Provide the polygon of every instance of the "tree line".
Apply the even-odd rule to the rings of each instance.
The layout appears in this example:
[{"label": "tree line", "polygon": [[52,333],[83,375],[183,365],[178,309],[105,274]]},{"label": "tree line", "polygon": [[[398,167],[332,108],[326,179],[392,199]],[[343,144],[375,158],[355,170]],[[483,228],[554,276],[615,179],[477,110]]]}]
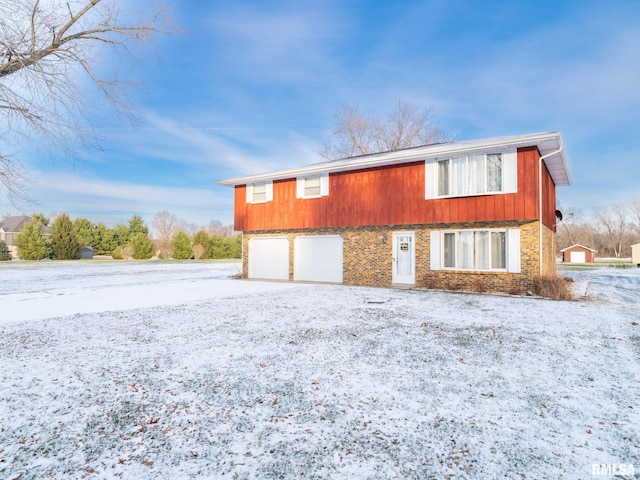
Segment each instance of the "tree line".
[{"label": "tree line", "polygon": [[558,250],[577,244],[598,250],[597,257],[626,258],[631,256],[631,246],[640,242],[640,198],[633,198],[629,201],[595,208],[590,216],[586,215],[580,208],[568,208],[563,213],[563,219],[557,225],[557,244]]},{"label": "tree line", "polygon": [[[140,216],[134,215],[127,223],[109,227],[102,223],[95,224],[86,218],[77,218],[73,220],[65,213],[56,216],[53,222],[42,214],[33,214],[17,237],[16,243],[19,257],[25,260],[40,260],[46,258],[57,260],[72,260],[81,258],[83,246],[91,247],[95,256],[110,256],[116,259],[129,259],[144,260],[156,256],[161,259],[223,259],[240,258],[242,253],[242,236],[233,232],[231,226],[224,226],[219,222],[213,220],[208,228],[200,228],[180,220],[166,212],[159,212],[154,219],[154,225],[157,220],[168,217],[175,221],[170,228],[162,230],[155,236],[150,236],[149,229]],[[10,259],[6,245],[0,245],[0,259]]]}]

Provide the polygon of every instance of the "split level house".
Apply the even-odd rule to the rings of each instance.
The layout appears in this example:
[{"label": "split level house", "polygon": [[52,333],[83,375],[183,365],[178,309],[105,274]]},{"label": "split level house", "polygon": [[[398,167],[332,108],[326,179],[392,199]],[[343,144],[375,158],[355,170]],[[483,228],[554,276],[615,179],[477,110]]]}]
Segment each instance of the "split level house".
[{"label": "split level house", "polygon": [[570,185],[570,174],[561,135],[553,132],[438,144],[343,159],[225,180],[218,183],[234,188],[234,230],[243,232],[243,278],[344,283],[355,285],[469,289],[480,291],[522,292],[531,288],[535,277],[555,274],[556,187]]},{"label": "split level house", "polygon": [[30,216],[20,215],[22,216],[10,216],[3,220],[0,220],[0,241],[5,242],[12,258],[18,258],[17,239],[19,234],[26,224],[32,220]]}]

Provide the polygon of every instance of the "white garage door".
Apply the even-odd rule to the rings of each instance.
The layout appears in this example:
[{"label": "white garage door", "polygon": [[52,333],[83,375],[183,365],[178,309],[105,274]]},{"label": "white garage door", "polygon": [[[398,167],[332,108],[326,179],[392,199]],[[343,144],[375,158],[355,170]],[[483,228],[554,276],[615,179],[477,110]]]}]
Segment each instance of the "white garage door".
[{"label": "white garage door", "polygon": [[260,279],[289,280],[289,242],[287,238],[283,237],[257,237],[249,239],[248,268],[248,274],[249,278]]},{"label": "white garage door", "polygon": [[301,281],[313,281],[339,283],[343,283],[343,241],[341,237],[337,235],[327,235],[323,236],[300,236],[295,238],[294,243],[294,280]]},{"label": "white garage door", "polygon": [[570,252],[570,262],[573,263],[585,263],[586,261],[586,252]]}]

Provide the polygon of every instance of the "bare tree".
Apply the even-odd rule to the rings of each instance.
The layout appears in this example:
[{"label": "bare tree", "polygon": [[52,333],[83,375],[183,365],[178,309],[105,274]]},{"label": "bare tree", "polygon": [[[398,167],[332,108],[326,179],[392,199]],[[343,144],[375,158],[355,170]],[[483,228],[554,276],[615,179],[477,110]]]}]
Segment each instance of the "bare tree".
[{"label": "bare tree", "polygon": [[594,210],[595,219],[600,227],[606,247],[612,251],[616,258],[619,258],[624,247],[628,231],[628,218],[627,207],[623,202],[606,207],[599,207]]},{"label": "bare tree", "polygon": [[[0,111],[4,120],[3,149],[8,150],[11,142],[33,138],[56,147],[68,148],[74,144],[89,145],[96,139],[92,126],[90,93],[85,87],[92,84],[118,112],[131,115],[132,109],[127,93],[129,85],[115,74],[108,78],[98,66],[97,55],[102,47],[110,47],[120,54],[131,55],[130,45],[152,39],[156,33],[169,31],[165,24],[167,17],[165,8],[158,11],[149,21],[127,23],[115,0],[3,0],[0,4]],[[0,188],[11,198],[24,198],[25,172],[14,152],[0,151]]]},{"label": "bare tree", "polygon": [[582,210],[578,208],[570,207],[564,210],[564,212],[562,221],[558,222],[557,231],[557,242],[558,248],[568,247],[577,243],[581,243],[580,239],[581,235],[581,226],[583,225],[582,216],[583,218]]},{"label": "bare tree", "polygon": [[418,146],[451,141],[452,137],[444,132],[432,119],[433,108],[421,109],[417,106],[399,101],[393,110],[389,114],[386,123],[362,112],[358,105],[350,104],[341,105],[336,112],[336,126],[332,135],[332,142],[326,142],[319,154],[328,159],[336,159],[413,147]]},{"label": "bare tree", "polygon": [[640,198],[634,196],[630,203],[630,207],[631,220],[634,224],[635,229],[637,234],[640,235]]},{"label": "bare tree", "polygon": [[152,225],[154,234],[154,242],[156,248],[164,258],[168,258],[171,256],[173,248],[171,244],[171,240],[176,233],[180,230],[180,222],[176,216],[166,211],[161,211],[156,213],[152,221]]},{"label": "bare tree", "polygon": [[219,220],[211,220],[208,227],[205,231],[210,235],[216,235],[221,237],[225,237],[233,235],[233,225],[225,225]]}]

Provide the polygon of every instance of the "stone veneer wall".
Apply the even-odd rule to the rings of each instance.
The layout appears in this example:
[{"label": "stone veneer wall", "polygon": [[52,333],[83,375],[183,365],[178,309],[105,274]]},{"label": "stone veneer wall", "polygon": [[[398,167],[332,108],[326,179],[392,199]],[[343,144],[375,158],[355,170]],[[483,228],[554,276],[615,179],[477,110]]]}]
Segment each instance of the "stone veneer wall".
[{"label": "stone veneer wall", "polygon": [[[343,239],[343,280],[345,284],[387,287],[392,286],[392,232],[407,231],[415,232],[416,244],[416,287],[480,291],[500,291],[510,293],[522,293],[532,288],[533,279],[539,275],[539,223],[536,221],[523,224],[515,222],[506,223],[477,223],[434,225],[414,225],[317,229],[308,229],[281,231],[245,232],[243,236],[243,277],[248,278],[248,242],[250,238],[275,236],[289,238],[289,279],[293,280],[293,247],[295,237],[305,235],[340,235]],[[454,229],[481,229],[484,228],[521,228],[521,273],[430,270],[430,234],[431,230]],[[555,274],[555,233],[543,225],[543,274]]]}]

